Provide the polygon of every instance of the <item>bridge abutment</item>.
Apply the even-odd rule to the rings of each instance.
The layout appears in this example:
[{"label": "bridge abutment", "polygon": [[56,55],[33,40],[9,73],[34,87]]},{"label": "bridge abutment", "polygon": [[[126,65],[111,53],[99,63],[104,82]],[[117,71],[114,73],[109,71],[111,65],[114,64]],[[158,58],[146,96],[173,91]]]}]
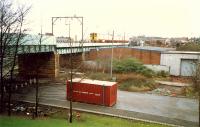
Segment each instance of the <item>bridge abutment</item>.
[{"label": "bridge abutment", "polygon": [[23,77],[29,77],[33,76],[37,74],[39,78],[54,78],[58,76],[59,70],[59,54],[55,54],[54,52],[43,52],[41,53],[33,53],[19,54],[18,57],[18,65],[19,75]]}]

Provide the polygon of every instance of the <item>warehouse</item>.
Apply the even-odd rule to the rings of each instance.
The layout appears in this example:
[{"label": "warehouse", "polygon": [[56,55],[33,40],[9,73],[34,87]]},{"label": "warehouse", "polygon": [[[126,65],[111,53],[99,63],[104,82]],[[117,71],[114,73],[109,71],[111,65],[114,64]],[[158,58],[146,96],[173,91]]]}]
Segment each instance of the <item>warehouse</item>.
[{"label": "warehouse", "polygon": [[170,75],[179,76],[192,76],[196,69],[196,64],[200,59],[200,52],[195,52],[179,51],[166,51],[161,54],[161,65],[164,65],[169,67],[170,69],[169,68]]}]

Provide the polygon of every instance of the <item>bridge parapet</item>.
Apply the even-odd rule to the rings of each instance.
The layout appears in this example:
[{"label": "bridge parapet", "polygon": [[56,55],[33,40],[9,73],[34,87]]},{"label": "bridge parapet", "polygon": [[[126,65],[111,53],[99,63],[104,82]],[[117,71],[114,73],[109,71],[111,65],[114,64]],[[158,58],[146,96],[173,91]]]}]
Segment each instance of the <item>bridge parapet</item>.
[{"label": "bridge parapet", "polygon": [[128,47],[128,45],[126,44],[109,44],[105,43],[107,44],[100,43],[102,44],[85,43],[81,46],[78,42],[77,44],[74,44],[70,46],[69,44],[64,44],[66,45],[62,44],[52,45],[20,45],[18,50],[18,54],[34,53],[47,52],[56,52],[58,54],[70,54],[71,52],[71,47],[72,49],[72,53],[76,53],[87,52],[91,50],[92,49],[97,49],[95,50],[106,48],[115,48],[124,47]]},{"label": "bridge parapet", "polygon": [[56,45],[20,45],[18,50],[18,54],[35,53],[44,52],[56,52]]}]

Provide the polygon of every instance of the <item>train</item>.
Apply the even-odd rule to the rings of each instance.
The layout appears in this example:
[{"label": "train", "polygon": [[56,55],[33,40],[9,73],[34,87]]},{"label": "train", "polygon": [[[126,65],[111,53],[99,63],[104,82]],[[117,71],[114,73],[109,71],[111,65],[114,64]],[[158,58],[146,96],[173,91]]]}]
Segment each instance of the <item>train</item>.
[{"label": "train", "polygon": [[101,43],[128,43],[130,41],[126,40],[109,40],[103,39],[99,39],[97,40],[92,41],[90,42]]},{"label": "train", "polygon": [[97,37],[97,33],[90,33],[90,41],[94,43],[127,43],[130,41],[128,40],[116,40],[114,39],[115,40],[110,39],[112,40],[108,39],[98,39]]}]

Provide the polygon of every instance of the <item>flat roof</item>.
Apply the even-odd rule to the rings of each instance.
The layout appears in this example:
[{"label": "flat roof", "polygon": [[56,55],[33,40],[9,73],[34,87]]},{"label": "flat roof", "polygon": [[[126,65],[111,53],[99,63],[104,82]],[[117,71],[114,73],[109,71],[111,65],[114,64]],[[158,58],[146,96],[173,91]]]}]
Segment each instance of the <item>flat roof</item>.
[{"label": "flat roof", "polygon": [[165,54],[191,54],[200,55],[200,52],[186,51],[166,51],[162,53]]},{"label": "flat roof", "polygon": [[[72,82],[80,83],[89,84],[97,85],[106,86],[112,86],[116,84],[117,82],[103,81],[98,80],[86,79],[78,78],[74,78],[73,80],[72,78]],[[71,81],[69,80],[68,80],[69,82]]]},{"label": "flat roof", "polygon": [[167,51],[173,51],[176,49],[174,48],[167,48],[161,47],[147,46],[133,46],[135,47],[131,47],[135,49],[145,50],[158,51],[162,52]]}]

